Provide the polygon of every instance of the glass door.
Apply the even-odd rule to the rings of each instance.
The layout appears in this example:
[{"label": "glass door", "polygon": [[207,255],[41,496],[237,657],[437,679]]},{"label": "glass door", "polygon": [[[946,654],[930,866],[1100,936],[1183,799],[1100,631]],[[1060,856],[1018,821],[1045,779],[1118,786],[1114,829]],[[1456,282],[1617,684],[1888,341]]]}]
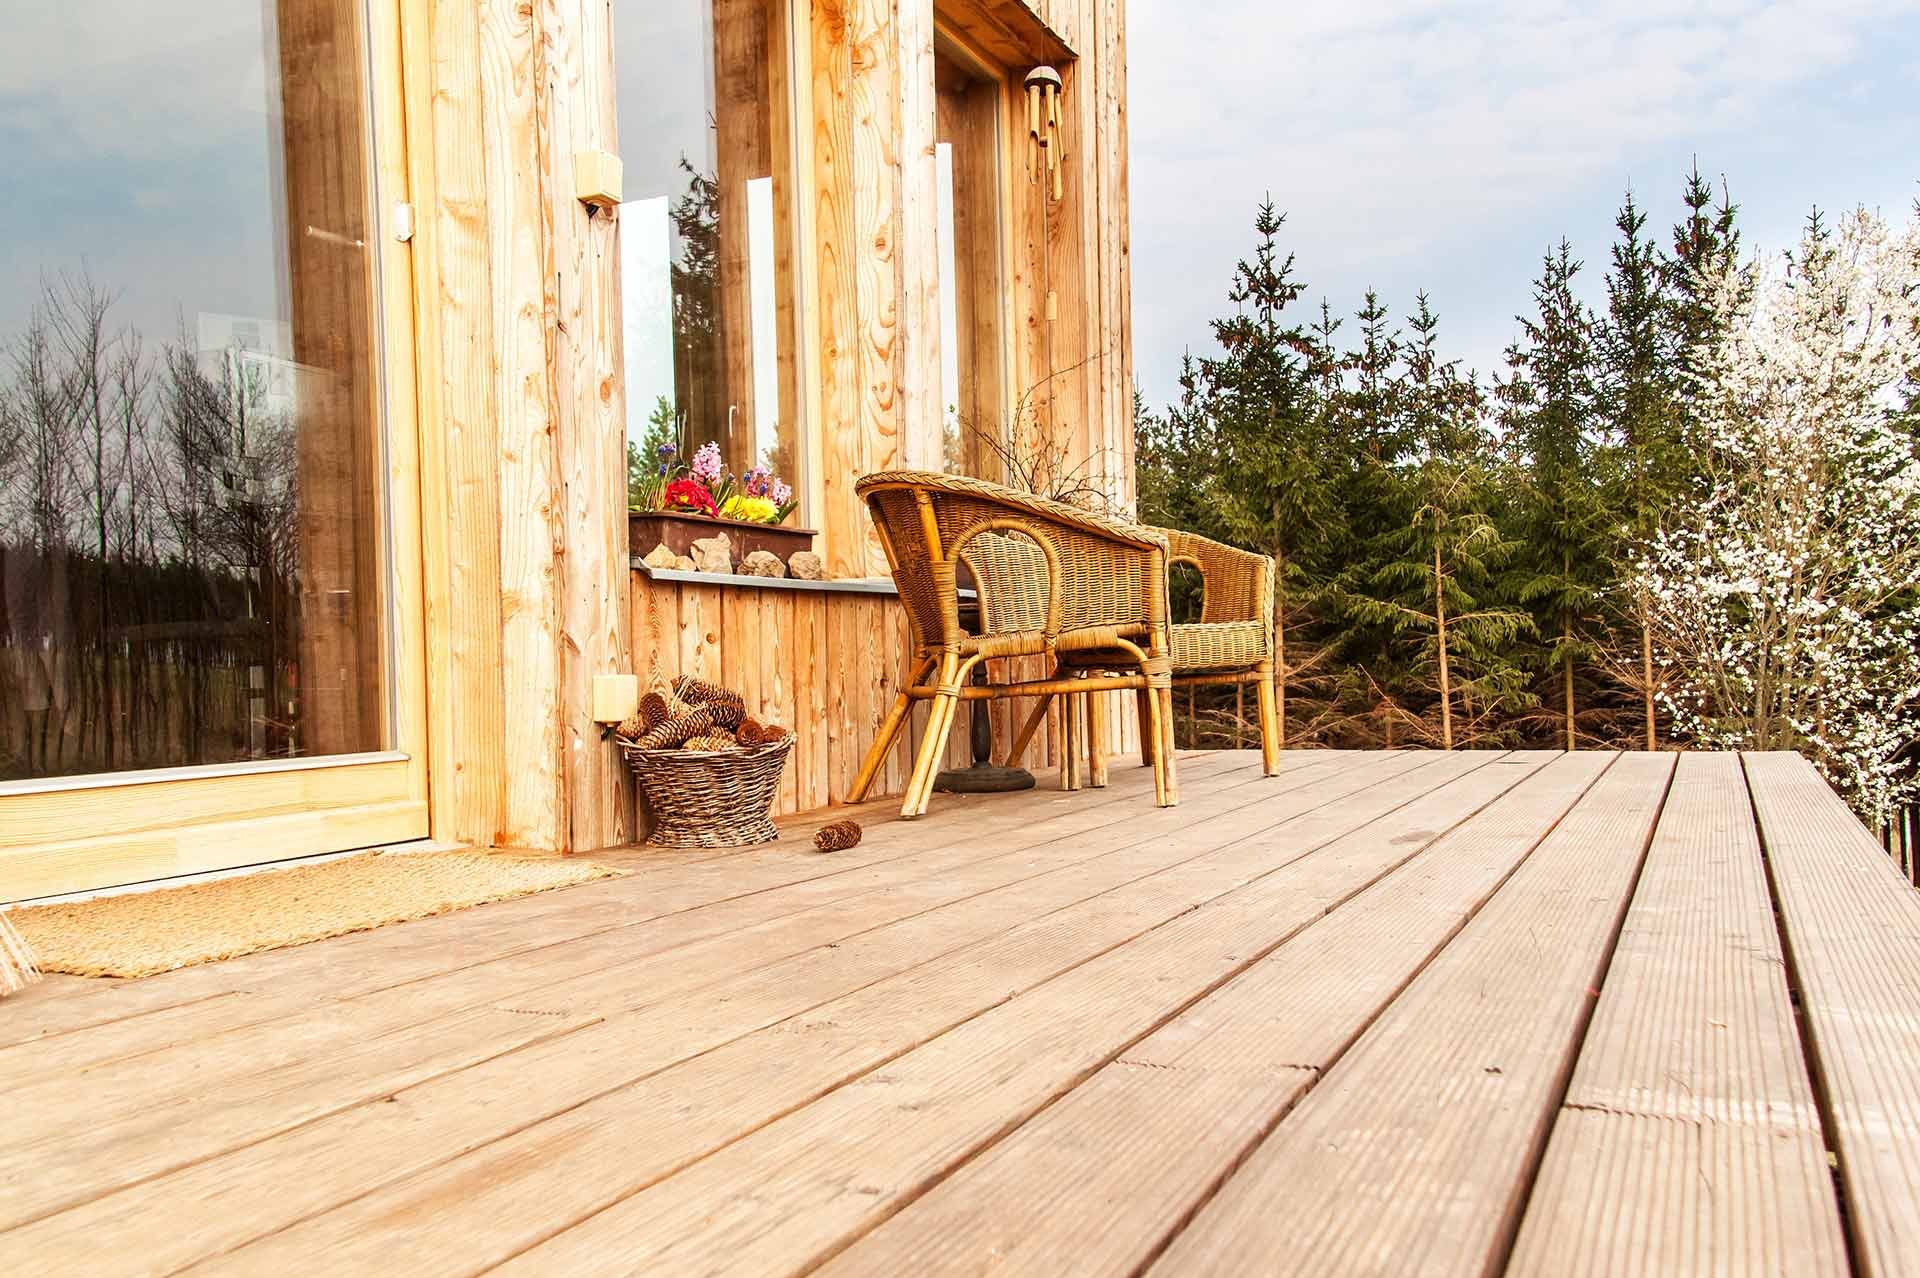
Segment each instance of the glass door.
[{"label": "glass door", "polygon": [[426,827],[419,730],[417,523],[407,273],[377,210],[400,195],[397,133],[374,85],[398,99],[394,13],[364,0],[78,0],[10,15],[0,98],[0,242],[0,624],[0,901],[424,836]]}]

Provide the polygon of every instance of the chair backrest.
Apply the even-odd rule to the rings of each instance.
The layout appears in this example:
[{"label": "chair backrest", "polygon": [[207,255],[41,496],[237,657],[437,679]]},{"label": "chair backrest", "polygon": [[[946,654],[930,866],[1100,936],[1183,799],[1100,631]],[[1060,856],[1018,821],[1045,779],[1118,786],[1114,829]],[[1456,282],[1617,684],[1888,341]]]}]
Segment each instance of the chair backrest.
[{"label": "chair backrest", "polygon": [[980,480],[920,471],[892,471],[866,476],[856,486],[879,530],[901,596],[925,642],[958,643],[956,572],[959,560],[966,560],[983,595],[983,620],[989,634],[1037,630],[1049,634],[1096,625],[1164,626],[1166,542],[1155,532]]}]

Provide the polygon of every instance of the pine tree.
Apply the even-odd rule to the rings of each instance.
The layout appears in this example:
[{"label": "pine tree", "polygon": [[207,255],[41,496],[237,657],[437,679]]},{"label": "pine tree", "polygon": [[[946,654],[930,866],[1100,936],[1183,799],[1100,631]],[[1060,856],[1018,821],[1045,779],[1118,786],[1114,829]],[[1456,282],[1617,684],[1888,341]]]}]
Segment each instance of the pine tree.
[{"label": "pine tree", "polygon": [[1255,215],[1255,255],[1237,263],[1229,296],[1235,312],[1212,323],[1221,354],[1190,359],[1182,376],[1183,393],[1172,432],[1190,448],[1204,440],[1212,449],[1214,482],[1207,487],[1193,526],[1272,555],[1278,564],[1275,635],[1279,719],[1284,742],[1289,671],[1288,622],[1311,605],[1319,585],[1318,565],[1326,548],[1339,540],[1342,511],[1335,488],[1336,469],[1330,462],[1325,418],[1316,405],[1318,346],[1313,335],[1285,314],[1304,288],[1293,276],[1293,257],[1281,255],[1278,238],[1286,218],[1267,200]]},{"label": "pine tree", "polygon": [[1673,229],[1673,247],[1662,263],[1667,301],[1665,309],[1666,338],[1672,353],[1681,437],[1689,449],[1702,448],[1701,424],[1705,411],[1699,389],[1704,373],[1702,352],[1715,348],[1724,334],[1724,320],[1714,304],[1714,289],[1740,261],[1740,239],[1737,223],[1738,206],[1733,203],[1724,178],[1717,201],[1712,186],[1701,175],[1696,161],[1688,175],[1682,195],[1687,214]]},{"label": "pine tree", "polygon": [[1515,638],[1533,628],[1530,618],[1500,602],[1496,577],[1520,547],[1488,513],[1493,482],[1486,465],[1493,451],[1483,423],[1483,398],[1476,383],[1438,355],[1438,321],[1424,292],[1419,296],[1401,368],[1387,399],[1397,409],[1391,435],[1405,447],[1409,462],[1393,471],[1399,517],[1370,545],[1370,553],[1344,579],[1343,605],[1355,622],[1383,628],[1404,662],[1400,687],[1376,677],[1369,682],[1400,712],[1410,705],[1416,684],[1432,695],[1432,721],[1401,712],[1391,715],[1450,750],[1486,735],[1485,725],[1524,702],[1523,676],[1506,657]]},{"label": "pine tree", "polygon": [[[1647,218],[1629,190],[1615,220],[1619,238],[1611,248],[1612,265],[1607,277],[1608,312],[1600,333],[1601,385],[1607,431],[1616,454],[1609,500],[1620,530],[1615,555],[1617,567],[1624,567],[1649,545],[1668,507],[1684,488],[1687,469],[1680,441],[1676,378],[1667,315],[1671,306],[1670,279],[1645,231]],[[1633,637],[1633,655],[1614,666],[1639,701],[1642,741],[1648,750],[1658,749],[1657,680],[1646,593],[1636,589],[1627,604]]]},{"label": "pine tree", "polygon": [[1599,416],[1594,318],[1572,289],[1582,265],[1564,239],[1546,257],[1534,290],[1537,315],[1519,318],[1523,336],[1506,353],[1512,376],[1496,388],[1506,440],[1524,467],[1525,485],[1520,506],[1531,559],[1518,594],[1536,610],[1542,632],[1555,636],[1544,655],[1544,664],[1557,673],[1564,748],[1577,747],[1576,665],[1591,658],[1594,651],[1586,631],[1607,582],[1606,518],[1598,493],[1595,447]]}]

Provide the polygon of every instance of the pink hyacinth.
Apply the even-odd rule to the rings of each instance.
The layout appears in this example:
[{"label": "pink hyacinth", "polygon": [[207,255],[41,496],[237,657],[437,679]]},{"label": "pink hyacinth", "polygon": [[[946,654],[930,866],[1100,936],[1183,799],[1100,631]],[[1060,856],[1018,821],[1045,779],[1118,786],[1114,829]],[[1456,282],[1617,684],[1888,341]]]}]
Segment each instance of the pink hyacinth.
[{"label": "pink hyacinth", "polygon": [[702,445],[696,452],[690,466],[690,472],[693,477],[709,485],[717,483],[723,475],[723,464],[720,450],[717,443],[709,442]]},{"label": "pink hyacinth", "polygon": [[776,478],[772,482],[768,494],[771,500],[778,506],[785,506],[792,498],[792,489],[787,483]]}]

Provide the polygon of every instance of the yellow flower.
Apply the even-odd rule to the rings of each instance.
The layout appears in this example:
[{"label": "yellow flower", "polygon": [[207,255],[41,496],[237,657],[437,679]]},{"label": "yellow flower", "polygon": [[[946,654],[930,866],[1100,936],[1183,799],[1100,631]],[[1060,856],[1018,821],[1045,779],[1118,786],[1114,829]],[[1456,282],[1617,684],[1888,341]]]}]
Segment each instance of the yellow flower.
[{"label": "yellow flower", "polygon": [[728,499],[719,511],[722,517],[748,522],[772,523],[778,511],[776,504],[768,498],[736,493]]}]

